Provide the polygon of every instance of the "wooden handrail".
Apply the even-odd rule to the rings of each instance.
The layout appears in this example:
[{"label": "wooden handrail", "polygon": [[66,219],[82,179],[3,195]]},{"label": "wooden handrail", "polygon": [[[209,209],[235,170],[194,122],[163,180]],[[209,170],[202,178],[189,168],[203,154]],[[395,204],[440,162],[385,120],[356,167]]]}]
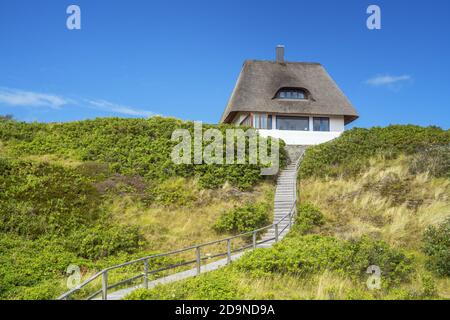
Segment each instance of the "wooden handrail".
[{"label": "wooden handrail", "polygon": [[[117,286],[117,284],[108,284],[108,272],[112,270],[143,262],[144,266],[144,274],[127,279],[120,282],[122,284],[135,280],[140,277],[144,277],[144,287],[148,287],[148,274],[153,272],[148,269],[148,261],[152,259],[170,256],[191,250],[196,250],[196,260],[195,260],[197,271],[199,274],[201,265],[201,248],[217,244],[223,242],[227,243],[227,251],[220,254],[223,255],[227,255],[227,261],[231,263],[231,257],[232,253],[242,251],[241,248],[233,250],[231,248],[232,241],[235,239],[245,237],[252,235],[254,240],[250,247],[256,248],[259,243],[256,239],[258,233],[273,227],[277,228],[280,223],[286,219],[291,219],[295,212],[296,200],[287,214],[281,219],[275,223],[270,225],[234,236],[189,247],[165,253],[148,256],[109,267],[95,274],[81,284],[60,296],[59,295],[58,300],[63,300],[68,299],[75,293],[79,291],[93,281],[101,277],[102,279],[102,289],[96,292],[95,296],[90,296],[91,299],[102,292],[102,299],[107,299],[108,289],[110,289]],[[180,266],[180,264],[175,264],[164,268],[166,270],[174,269]],[[279,235],[275,235],[275,237],[264,241],[265,242],[269,240],[276,240],[286,228],[283,228]],[[243,249],[245,250],[248,246],[244,245]]]},{"label": "wooden handrail", "polygon": [[[221,253],[216,256],[226,255],[228,264],[231,262],[231,254],[242,251],[250,248],[255,249],[259,244],[274,240],[277,242],[280,236],[288,228],[286,226],[280,230],[278,225],[285,220],[289,218],[289,226],[292,222],[292,219],[296,213],[296,198],[297,188],[295,182],[294,189],[294,202],[288,213],[276,222],[270,225],[234,236],[196,245],[165,253],[155,254],[119,264],[106,268],[92,276],[81,284],[58,297],[58,300],[64,300],[69,299],[72,295],[88,285],[88,284],[101,277],[102,281],[102,288],[98,290],[88,297],[88,299],[94,298],[101,293],[102,299],[106,300],[108,295],[108,289],[113,288],[125,283],[133,281],[140,278],[144,278],[143,286],[148,289],[148,276],[162,270],[168,270],[180,267],[181,264],[174,264],[158,270],[149,270],[148,263],[150,259],[165,257],[193,250],[195,250],[196,255],[196,259],[187,263],[181,263],[184,265],[195,263],[198,275],[201,271],[201,263],[202,259],[201,254],[202,248],[214,245],[219,243],[226,242],[227,246],[226,252]],[[138,263],[143,263],[145,271],[141,274],[114,284],[108,284],[108,272],[117,269]],[[240,248],[233,250],[231,244],[234,239],[246,237],[252,235],[252,243],[249,245],[245,245]],[[267,230],[275,227],[275,236],[258,243],[257,238],[257,234],[262,231]],[[304,155],[304,151],[295,164],[297,171]]]}]

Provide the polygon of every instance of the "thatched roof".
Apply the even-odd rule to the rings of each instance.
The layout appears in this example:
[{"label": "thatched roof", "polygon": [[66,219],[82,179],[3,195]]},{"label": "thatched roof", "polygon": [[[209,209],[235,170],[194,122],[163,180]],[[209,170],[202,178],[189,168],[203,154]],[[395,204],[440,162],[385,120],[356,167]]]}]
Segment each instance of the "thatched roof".
[{"label": "thatched roof", "polygon": [[[321,64],[315,63],[286,62],[247,60],[244,64],[234,90],[222,117],[220,122],[231,122],[236,112],[259,112],[293,114],[338,115],[344,115],[346,124],[358,118],[358,114],[354,108]],[[287,100],[275,99],[275,95],[282,88],[299,88],[306,89],[310,97],[306,100]]]}]

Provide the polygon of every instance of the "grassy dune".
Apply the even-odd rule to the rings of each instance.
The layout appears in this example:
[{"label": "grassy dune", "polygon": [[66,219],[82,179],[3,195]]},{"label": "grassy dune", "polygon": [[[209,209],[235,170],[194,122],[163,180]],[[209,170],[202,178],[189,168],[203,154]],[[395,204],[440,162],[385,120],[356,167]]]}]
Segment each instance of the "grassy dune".
[{"label": "grassy dune", "polygon": [[[335,141],[309,149],[300,171],[299,187],[300,195],[299,217],[289,235],[271,249],[259,249],[249,253],[235,263],[223,269],[188,280],[157,287],[151,290],[140,290],[131,294],[127,299],[450,299],[450,133],[435,127],[425,128],[413,126],[393,126],[388,128],[357,129],[351,130]],[[369,290],[366,284],[368,277],[366,270],[369,265],[379,265],[382,271],[380,290]],[[441,237],[433,243],[424,237],[434,225],[439,232],[430,233]]]},{"label": "grassy dune", "polygon": [[[0,119],[0,249],[0,299],[54,299],[66,290],[66,268],[71,264],[79,265],[81,271],[82,281],[103,268],[148,255],[174,250],[228,236],[234,232],[216,232],[213,227],[221,215],[247,204],[271,202],[274,186],[273,181],[261,179],[259,165],[229,165],[225,166],[189,165],[176,166],[169,157],[174,143],[171,139],[171,132],[178,128],[192,130],[193,123],[159,117],[148,119],[101,119],[57,124],[23,123]],[[137,268],[126,268],[109,274],[110,282],[138,274]],[[181,255],[168,260],[160,259],[153,262],[154,267],[191,258]]]},{"label": "grassy dune", "polygon": [[442,223],[450,214],[450,180],[446,178],[436,178],[427,173],[413,174],[409,173],[409,164],[413,159],[403,155],[396,159],[390,160],[383,158],[372,159],[368,168],[357,179],[340,177],[334,178],[317,179],[311,178],[301,180],[299,184],[301,191],[301,201],[312,203],[320,207],[327,221],[327,226],[322,228],[320,232],[345,239],[359,237],[364,234],[368,234],[386,241],[392,245],[405,248],[416,249],[420,248],[422,235],[428,225]]}]

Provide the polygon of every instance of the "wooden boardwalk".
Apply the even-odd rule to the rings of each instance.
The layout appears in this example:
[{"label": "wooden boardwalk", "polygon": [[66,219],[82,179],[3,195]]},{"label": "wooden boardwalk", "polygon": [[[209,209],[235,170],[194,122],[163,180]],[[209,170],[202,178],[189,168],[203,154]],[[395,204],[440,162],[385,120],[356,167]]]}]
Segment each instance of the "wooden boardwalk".
[{"label": "wooden boardwalk", "polygon": [[[279,222],[277,225],[278,229],[278,240],[281,240],[288,232],[291,226],[289,219],[287,219],[280,221],[285,216],[295,203],[296,199],[296,194],[297,166],[295,162],[287,166],[280,174],[277,181],[277,185],[274,202],[274,219],[273,223],[275,224]],[[267,241],[257,246],[265,249],[266,248],[270,247],[277,241],[274,239],[276,232],[275,225],[268,230],[262,237],[261,241]]]}]

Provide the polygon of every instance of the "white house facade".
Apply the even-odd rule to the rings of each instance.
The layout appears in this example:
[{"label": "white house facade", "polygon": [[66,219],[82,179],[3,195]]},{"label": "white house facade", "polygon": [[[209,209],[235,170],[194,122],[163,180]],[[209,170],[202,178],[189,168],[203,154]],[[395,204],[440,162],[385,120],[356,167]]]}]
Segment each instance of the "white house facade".
[{"label": "white house facade", "polygon": [[[345,123],[344,116],[331,116],[325,117],[322,115],[318,116],[310,115],[286,116],[274,114],[269,115],[265,114],[254,114],[250,116],[252,120],[247,125],[251,127],[256,128],[261,136],[266,137],[270,136],[281,139],[288,145],[314,145],[323,143],[339,137],[345,131]],[[247,114],[244,113],[237,116],[232,123],[238,125],[242,125]],[[291,122],[298,122],[301,127],[293,125],[289,128],[283,123],[287,118]],[[268,125],[261,128],[257,121],[262,118],[263,119],[267,118]]]},{"label": "white house facade", "polygon": [[289,145],[314,145],[326,142],[339,137],[344,131],[347,124],[358,118],[356,111],[352,105],[325,70],[322,65],[316,63],[284,62],[284,47],[278,46],[277,51],[277,61],[265,61],[249,60],[245,62],[232,95],[222,116],[220,122],[253,127],[264,137],[270,136],[282,139]]}]

